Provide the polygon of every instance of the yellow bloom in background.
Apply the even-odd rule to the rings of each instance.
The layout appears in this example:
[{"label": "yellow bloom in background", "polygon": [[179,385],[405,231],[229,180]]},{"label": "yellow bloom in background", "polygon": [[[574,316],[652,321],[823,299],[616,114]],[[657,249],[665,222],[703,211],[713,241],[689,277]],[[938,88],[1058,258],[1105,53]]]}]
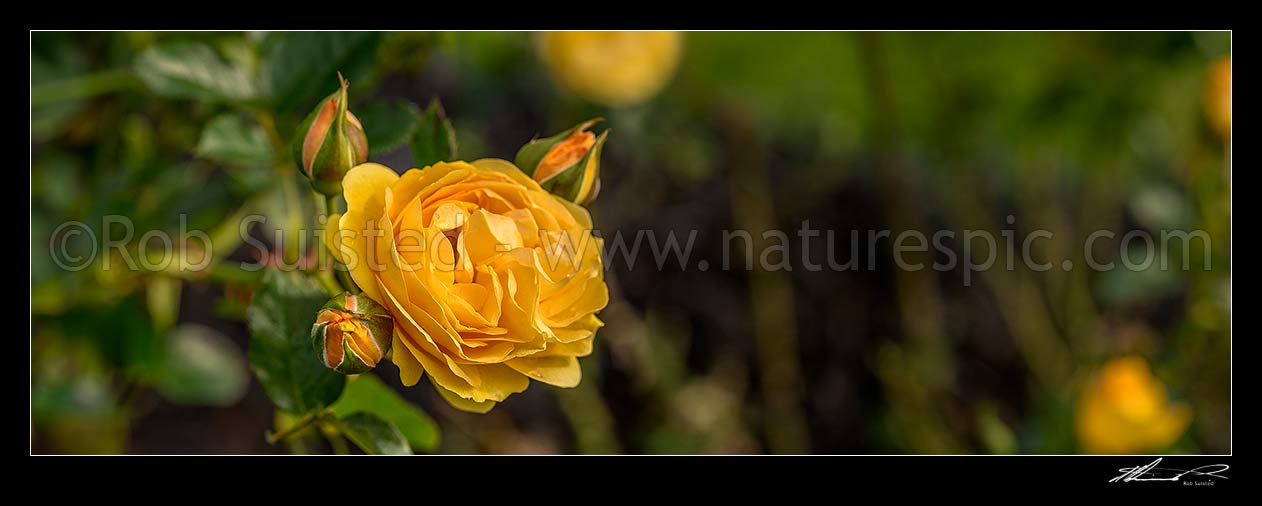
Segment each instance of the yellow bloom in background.
[{"label": "yellow bloom in background", "polygon": [[1077,412],[1077,431],[1081,445],[1086,452],[1100,454],[1127,454],[1161,450],[1174,443],[1189,426],[1192,416],[1192,409],[1183,402],[1170,402],[1164,386],[1152,373],[1147,362],[1136,355],[1111,359],[1098,371],[1081,397]]},{"label": "yellow bloom in background", "polygon": [[368,297],[384,306],[395,321],[392,358],[405,385],[415,385],[424,374],[448,402],[464,411],[485,412],[510,395],[526,390],[531,378],[559,387],[574,387],[582,378],[577,358],[591,353],[595,331],[604,324],[595,316],[608,302],[608,290],[604,281],[600,239],[592,235],[591,219],[586,209],[548,193],[511,163],[494,158],[471,162],[441,162],[422,170],[412,169],[400,176],[385,166],[369,163],[354,167],[343,180],[348,212],[332,217],[326,239],[340,261],[348,265],[352,277]]},{"label": "yellow bloom in background", "polygon": [[677,32],[543,32],[537,37],[537,48],[542,59],[550,70],[555,80],[574,93],[592,102],[613,107],[634,105],[647,100],[659,92],[672,77],[681,57],[684,36]]},{"label": "yellow bloom in background", "polygon": [[1206,103],[1206,113],[1211,124],[1218,133],[1225,139],[1230,139],[1231,131],[1231,59],[1229,55],[1220,59],[1212,65],[1209,73],[1205,99]]}]

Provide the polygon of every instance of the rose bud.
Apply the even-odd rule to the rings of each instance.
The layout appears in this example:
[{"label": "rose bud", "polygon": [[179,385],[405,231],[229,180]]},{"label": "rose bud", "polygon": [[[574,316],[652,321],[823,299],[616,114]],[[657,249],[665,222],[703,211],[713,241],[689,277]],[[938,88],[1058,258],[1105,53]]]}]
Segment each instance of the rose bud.
[{"label": "rose bud", "polygon": [[341,193],[343,176],[353,167],[365,162],[368,155],[368,144],[362,125],[356,116],[347,110],[347,95],[348,83],[339,73],[340,89],[325,99],[298,127],[291,147],[294,159],[299,168],[308,178],[316,191],[325,195],[336,195]]},{"label": "rose bud", "polygon": [[384,308],[364,295],[354,295],[344,292],[327,302],[320,311],[311,332],[313,347],[324,365],[344,374],[361,374],[374,368],[391,349],[393,326],[392,318]]},{"label": "rose bud", "polygon": [[548,191],[577,204],[587,205],[599,194],[599,174],[601,153],[608,134],[608,129],[597,136],[586,130],[603,118],[589,120],[559,134],[546,138],[533,140],[521,148],[515,158],[516,165]]}]

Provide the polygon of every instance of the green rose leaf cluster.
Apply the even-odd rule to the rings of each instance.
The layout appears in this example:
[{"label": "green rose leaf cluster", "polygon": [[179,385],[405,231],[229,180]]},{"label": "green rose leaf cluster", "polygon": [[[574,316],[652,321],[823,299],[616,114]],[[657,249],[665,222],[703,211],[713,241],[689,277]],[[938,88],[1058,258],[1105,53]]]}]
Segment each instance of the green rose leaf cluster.
[{"label": "green rose leaf cluster", "polygon": [[407,453],[435,450],[439,441],[438,428],[431,418],[371,375],[348,376],[324,365],[312,350],[313,323],[324,306],[373,319],[380,316],[359,297],[343,294],[329,301],[325,289],[305,273],[268,270],[247,312],[252,334],[249,352],[251,366],[267,394],[278,407],[308,424],[344,436],[367,453]]},{"label": "green rose leaf cluster", "polygon": [[[135,80],[157,96],[206,103],[212,108],[195,142],[197,159],[221,165],[242,186],[260,191],[273,186],[284,200],[276,212],[287,234],[309,223],[294,171],[302,175],[325,204],[325,214],[334,218],[344,176],[356,166],[406,147],[417,168],[458,160],[456,132],[437,96],[423,108],[406,101],[357,97],[349,84],[372,84],[378,77],[374,61],[395,36],[369,33],[281,32],[249,35],[251,42],[226,43],[212,39],[158,42],[149,46],[133,63]],[[301,441],[322,434],[332,442],[345,439],[367,453],[405,453],[434,451],[439,443],[439,430],[431,418],[370,373],[378,363],[390,358],[394,327],[388,311],[364,295],[346,273],[324,272],[307,266],[296,270],[269,268],[261,278],[240,279],[256,289],[243,313],[252,333],[248,353],[250,368],[280,413],[276,430],[267,437],[273,443]],[[600,157],[609,130],[595,134],[588,130],[601,119],[593,119],[554,135],[529,141],[516,156],[519,167],[549,191],[574,203],[589,204],[599,192]],[[174,398],[202,398],[223,403],[244,388],[239,378],[224,377],[197,390],[187,386],[198,381],[173,382],[163,387]],[[280,260],[293,261],[306,254],[296,236],[286,236],[276,249]],[[180,344],[179,350],[215,350],[214,342],[192,332]],[[211,366],[194,364],[181,370],[192,376]],[[206,353],[206,365],[220,359]],[[262,168],[276,167],[275,176]]]}]

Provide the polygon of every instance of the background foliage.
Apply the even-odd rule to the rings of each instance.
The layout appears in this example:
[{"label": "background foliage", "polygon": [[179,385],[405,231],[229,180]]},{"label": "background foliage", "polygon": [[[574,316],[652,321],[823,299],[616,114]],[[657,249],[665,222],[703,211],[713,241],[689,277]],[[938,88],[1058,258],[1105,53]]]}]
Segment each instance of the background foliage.
[{"label": "background foliage", "polygon": [[[675,81],[645,106],[607,111],[556,88],[524,33],[32,33],[31,439],[34,452],[232,453],[341,451],[336,440],[311,433],[283,445],[268,445],[262,434],[295,422],[271,403],[331,404],[352,442],[371,441],[380,451],[666,453],[718,452],[919,453],[1075,453],[1074,407],[1086,380],[1104,359],[1122,354],[1145,355],[1173,396],[1192,404],[1193,426],[1167,451],[1220,453],[1230,451],[1230,150],[1204,118],[1205,75],[1214,59],[1230,54],[1229,33],[690,33]],[[654,270],[651,254],[608,271],[612,300],[581,386],[570,391],[536,385],[483,417],[454,411],[429,388],[402,389],[392,364],[350,383],[342,395],[274,394],[286,386],[250,374],[245,354],[286,341],[250,340],[244,322],[251,304],[280,321],[288,311],[267,308],[271,296],[303,297],[302,286],[261,290],[261,274],[236,267],[249,258],[237,226],[249,214],[267,217],[248,231],[275,252],[272,262],[299,263],[304,238],[278,231],[303,229],[317,212],[304,180],[276,155],[302,116],[335,87],[338,70],[351,82],[352,110],[363,120],[374,160],[399,169],[412,166],[412,150],[441,150],[431,98],[438,96],[457,133],[461,158],[511,157],[525,141],[601,115],[612,129],[593,217],[604,234],[698,229],[698,257],[721,263],[720,229],[837,229],[839,251],[849,252],[848,229],[1054,230],[1042,253],[1071,256],[1092,230],[1203,229],[1213,240],[1212,270],[990,271],[963,287],[962,272],[897,271],[885,246],[878,248],[873,272],[706,272],[675,266]],[[96,225],[113,214],[131,217],[136,232],[206,230],[220,256],[205,273],[132,271],[119,262],[66,272],[51,261],[49,238],[68,219]],[[94,244],[72,240],[67,251],[86,254]]]}]

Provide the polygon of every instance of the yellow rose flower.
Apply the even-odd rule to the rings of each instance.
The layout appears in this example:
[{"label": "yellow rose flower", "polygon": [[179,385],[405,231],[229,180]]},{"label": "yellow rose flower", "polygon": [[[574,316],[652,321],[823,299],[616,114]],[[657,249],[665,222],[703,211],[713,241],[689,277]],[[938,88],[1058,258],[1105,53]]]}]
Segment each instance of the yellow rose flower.
[{"label": "yellow rose flower", "polygon": [[581,379],[578,357],[590,355],[595,331],[604,324],[595,315],[608,304],[608,291],[603,278],[602,241],[591,234],[592,222],[586,209],[548,193],[511,163],[497,158],[471,162],[443,162],[398,176],[392,169],[371,162],[357,166],[343,180],[348,212],[331,217],[326,242],[366,295],[386,308],[395,322],[392,357],[406,386],[415,385],[424,373],[448,402],[464,411],[485,412],[510,395],[526,390],[531,378],[560,387],[574,387]]},{"label": "yellow rose flower", "polygon": [[1083,448],[1087,453],[1106,454],[1126,454],[1160,450],[1169,446],[1182,435],[1190,423],[1192,416],[1191,408],[1183,402],[1170,402],[1163,385],[1152,374],[1146,361],[1140,357],[1129,356],[1110,360],[1096,374],[1081,397],[1077,412],[1077,432]]},{"label": "yellow rose flower", "polygon": [[683,38],[679,32],[543,32],[537,37],[537,48],[541,58],[559,83],[574,93],[592,102],[614,107],[629,106],[645,101],[659,92],[671,78],[680,60]]},{"label": "yellow rose flower", "polygon": [[1228,55],[1214,63],[1210,69],[1205,94],[1206,113],[1211,125],[1219,135],[1228,140],[1231,134],[1231,59]]}]

